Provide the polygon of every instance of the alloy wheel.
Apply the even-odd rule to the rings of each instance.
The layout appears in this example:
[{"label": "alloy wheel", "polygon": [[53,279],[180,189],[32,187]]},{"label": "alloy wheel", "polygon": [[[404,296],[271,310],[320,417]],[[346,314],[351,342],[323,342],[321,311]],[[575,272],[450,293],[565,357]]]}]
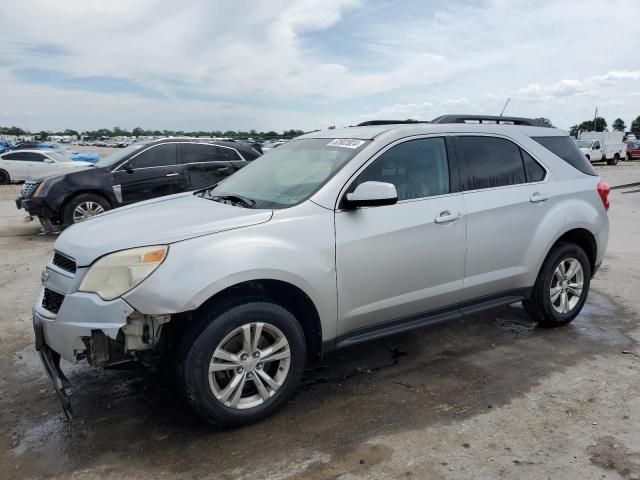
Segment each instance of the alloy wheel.
[{"label": "alloy wheel", "polygon": [[73,219],[74,223],[77,223],[87,219],[104,212],[104,209],[99,203],[91,201],[87,201],[77,205],[73,212]]},{"label": "alloy wheel", "polygon": [[262,322],[256,322],[243,325],[233,330],[218,344],[211,358],[209,366],[209,385],[216,399],[226,406],[237,409],[247,409],[261,405],[275,394],[283,385],[288,375],[291,361],[291,350],[285,335],[275,326]]},{"label": "alloy wheel", "polygon": [[549,292],[551,303],[555,311],[562,314],[566,314],[575,308],[581,297],[584,284],[584,272],[581,263],[576,259],[572,257],[562,260],[555,270],[553,276]]}]

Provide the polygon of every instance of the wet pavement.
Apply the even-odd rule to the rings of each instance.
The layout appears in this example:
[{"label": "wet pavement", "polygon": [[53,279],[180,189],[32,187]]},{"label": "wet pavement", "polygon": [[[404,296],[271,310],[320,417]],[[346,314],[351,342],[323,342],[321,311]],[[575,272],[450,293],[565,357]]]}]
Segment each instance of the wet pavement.
[{"label": "wet pavement", "polygon": [[[102,370],[62,362],[76,392],[72,397],[77,418],[68,423],[61,411],[32,344],[28,315],[41,267],[49,254],[53,238],[38,236],[34,225],[18,223],[15,213],[0,209],[0,249],[17,253],[29,241],[29,253],[8,259],[1,277],[2,299],[14,306],[0,312],[0,470],[2,478],[216,478],[220,479],[484,478],[640,478],[640,368],[637,302],[631,293],[640,287],[637,270],[640,261],[635,245],[613,238],[611,258],[596,279],[584,311],[570,326],[556,329],[540,329],[528,319],[518,303],[458,320],[339,351],[306,372],[300,390],[278,415],[243,429],[223,430],[206,425],[181,402],[167,373],[141,370]],[[609,287],[613,277],[626,281],[626,291]],[[632,194],[621,207],[635,213]],[[634,265],[632,271],[623,271],[624,265]]]}]

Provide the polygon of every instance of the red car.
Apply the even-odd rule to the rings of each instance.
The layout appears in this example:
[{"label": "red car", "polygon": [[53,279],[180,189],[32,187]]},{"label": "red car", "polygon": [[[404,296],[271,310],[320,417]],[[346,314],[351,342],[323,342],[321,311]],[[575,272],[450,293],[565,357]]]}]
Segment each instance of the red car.
[{"label": "red car", "polygon": [[627,141],[626,146],[626,156],[627,160],[640,159],[640,140],[631,140]]}]

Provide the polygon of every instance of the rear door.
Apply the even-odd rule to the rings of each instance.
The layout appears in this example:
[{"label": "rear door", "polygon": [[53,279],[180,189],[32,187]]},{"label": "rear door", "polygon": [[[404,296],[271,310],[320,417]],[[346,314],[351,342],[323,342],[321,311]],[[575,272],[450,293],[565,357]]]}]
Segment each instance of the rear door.
[{"label": "rear door", "polygon": [[185,179],[189,190],[196,190],[217,184],[235,171],[233,164],[230,160],[240,160],[235,150],[215,145],[203,143],[180,143],[181,153],[181,160],[185,175]]},{"label": "rear door", "polygon": [[545,178],[547,174],[545,168],[525,150],[507,138],[487,135],[462,135],[454,137],[467,217],[467,246],[463,300],[467,301],[506,293],[531,286],[527,284],[530,274],[531,259],[529,255],[535,234],[553,200],[549,200]]},{"label": "rear door", "polygon": [[165,143],[154,145],[137,154],[115,169],[112,175],[113,188],[116,195],[120,193],[122,200],[122,204],[128,204],[144,200],[186,191],[186,183],[182,167],[178,162],[178,148],[177,143]]}]

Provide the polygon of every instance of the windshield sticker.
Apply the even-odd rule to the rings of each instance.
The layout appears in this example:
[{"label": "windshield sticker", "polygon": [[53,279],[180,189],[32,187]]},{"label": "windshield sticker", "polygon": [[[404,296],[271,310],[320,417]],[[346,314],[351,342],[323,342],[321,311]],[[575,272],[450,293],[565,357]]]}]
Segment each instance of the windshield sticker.
[{"label": "windshield sticker", "polygon": [[362,140],[350,139],[335,139],[330,142],[326,146],[344,147],[342,148],[357,149],[366,142]]}]

